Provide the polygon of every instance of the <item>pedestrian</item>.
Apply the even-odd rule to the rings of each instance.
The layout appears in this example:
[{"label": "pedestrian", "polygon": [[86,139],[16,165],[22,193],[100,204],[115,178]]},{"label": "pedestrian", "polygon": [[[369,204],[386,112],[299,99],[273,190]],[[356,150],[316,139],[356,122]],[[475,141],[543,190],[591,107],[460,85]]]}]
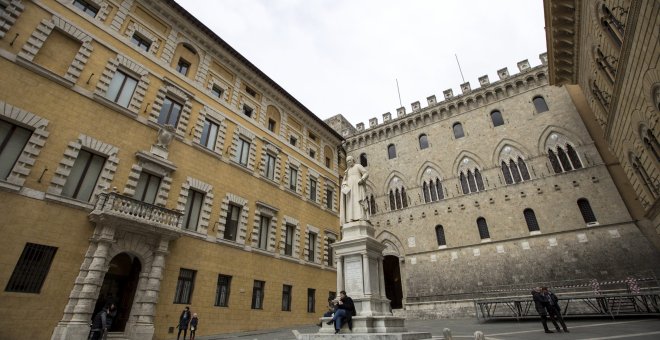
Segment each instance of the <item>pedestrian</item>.
[{"label": "pedestrian", "polygon": [[544,297],[548,301],[548,305],[546,308],[550,317],[554,320],[555,319],[560,323],[562,327],[564,332],[568,333],[569,331],[565,323],[561,312],[561,308],[558,303],[558,297],[546,287],[542,287],[541,291]]},{"label": "pedestrian", "polygon": [[90,333],[88,338],[91,340],[100,340],[104,335],[107,331],[107,316],[109,307],[104,305],[104,308],[96,314],[92,321]]},{"label": "pedestrian", "polygon": [[352,299],[346,295],[346,291],[341,291],[339,298],[336,302],[336,309],[333,318],[326,323],[330,325],[334,322],[335,330],[335,334],[338,334],[342,326],[342,322],[344,321],[348,324],[349,330],[352,330],[352,316],[356,316],[356,311],[354,303]]},{"label": "pedestrian", "polygon": [[197,313],[193,313],[193,315],[190,321],[190,340],[194,340],[195,339],[195,335],[198,325],[199,322],[198,315]]},{"label": "pedestrian", "polygon": [[177,340],[179,340],[182,330],[184,334],[183,336],[183,340],[186,340],[187,332],[191,317],[190,309],[187,305],[182,312],[180,316],[178,325],[177,326],[179,330],[177,336]]},{"label": "pedestrian", "polygon": [[117,313],[117,308],[115,304],[111,302],[107,304],[108,308],[108,311],[106,317],[107,330],[108,331],[104,332],[103,339],[107,339],[108,334],[111,329],[112,331],[112,325],[114,320],[115,320]]},{"label": "pedestrian", "polygon": [[[546,297],[544,296],[540,287],[535,287],[531,292],[536,309],[541,318],[541,320],[545,333],[555,333],[548,329],[547,323],[548,311],[549,303]],[[554,318],[550,318],[558,332],[560,329]]]}]

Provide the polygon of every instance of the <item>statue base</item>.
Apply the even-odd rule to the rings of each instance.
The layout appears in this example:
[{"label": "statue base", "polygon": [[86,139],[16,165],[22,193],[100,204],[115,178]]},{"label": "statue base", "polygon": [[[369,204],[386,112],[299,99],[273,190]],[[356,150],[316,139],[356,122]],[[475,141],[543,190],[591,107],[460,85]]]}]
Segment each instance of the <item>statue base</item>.
[{"label": "statue base", "polygon": [[320,318],[322,326],[318,333],[306,334],[297,334],[297,340],[310,340],[335,339],[338,337],[350,339],[371,340],[411,340],[432,339],[431,333],[421,332],[408,332],[405,327],[405,319],[401,317],[389,316],[356,316],[352,318],[352,330],[349,329],[347,325],[344,325],[338,334],[335,334],[334,324],[329,325],[326,323],[332,319],[329,317]]}]

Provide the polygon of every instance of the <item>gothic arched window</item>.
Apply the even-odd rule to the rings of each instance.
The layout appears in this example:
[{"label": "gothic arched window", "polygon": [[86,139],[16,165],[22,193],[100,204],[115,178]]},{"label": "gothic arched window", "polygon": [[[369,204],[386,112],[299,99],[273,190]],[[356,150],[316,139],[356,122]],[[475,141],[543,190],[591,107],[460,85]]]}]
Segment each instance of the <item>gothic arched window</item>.
[{"label": "gothic arched window", "polygon": [[529,231],[532,232],[536,231],[540,231],[539,225],[534,212],[532,209],[528,208],[523,211],[523,212],[526,223]]},{"label": "gothic arched window", "polygon": [[456,123],[452,126],[455,139],[456,139],[464,137],[464,132],[461,123]]},{"label": "gothic arched window", "polygon": [[419,136],[419,146],[420,150],[425,149],[429,147],[428,138],[426,134],[423,134]]},{"label": "gothic arched window", "polygon": [[387,149],[388,151],[388,159],[392,159],[396,158],[396,148],[394,144],[390,144]]},{"label": "gothic arched window", "polygon": [[580,198],[577,202],[579,209],[584,220],[586,224],[594,223],[598,222],[588,200],[584,198]]},{"label": "gothic arched window", "polygon": [[496,110],[490,113],[491,119],[494,127],[496,127],[504,124],[503,116],[502,115],[500,111]]},{"label": "gothic arched window", "polygon": [[573,146],[569,144],[565,144],[564,146],[558,146],[553,149],[548,149],[548,157],[555,173],[560,173],[576,169],[583,168],[582,163],[578,155]]},{"label": "gothic arched window", "polygon": [[361,153],[359,157],[359,162],[363,167],[367,167],[368,165],[368,161],[366,153]]},{"label": "gothic arched window", "polygon": [[537,113],[541,113],[544,112],[549,111],[549,109],[545,100],[542,96],[537,96],[533,98],[533,103],[535,107]]},{"label": "gothic arched window", "polygon": [[438,246],[446,246],[446,242],[445,238],[444,229],[442,225],[437,225],[435,228],[437,242],[438,244]]},{"label": "gothic arched window", "polygon": [[480,237],[482,240],[489,239],[490,237],[488,227],[485,218],[481,217],[480,216],[477,220],[477,224]]}]

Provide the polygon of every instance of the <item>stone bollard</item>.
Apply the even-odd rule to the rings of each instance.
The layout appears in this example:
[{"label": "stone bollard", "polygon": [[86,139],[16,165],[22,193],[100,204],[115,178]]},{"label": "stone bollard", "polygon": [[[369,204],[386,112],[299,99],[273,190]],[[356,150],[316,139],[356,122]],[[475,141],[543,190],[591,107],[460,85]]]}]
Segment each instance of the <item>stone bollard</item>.
[{"label": "stone bollard", "polygon": [[443,330],[443,334],[444,340],[453,340],[452,333],[451,335],[451,330],[448,328],[444,328]]},{"label": "stone bollard", "polygon": [[479,331],[476,331],[474,334],[474,339],[477,340],[485,340],[485,336],[484,336],[483,332]]}]

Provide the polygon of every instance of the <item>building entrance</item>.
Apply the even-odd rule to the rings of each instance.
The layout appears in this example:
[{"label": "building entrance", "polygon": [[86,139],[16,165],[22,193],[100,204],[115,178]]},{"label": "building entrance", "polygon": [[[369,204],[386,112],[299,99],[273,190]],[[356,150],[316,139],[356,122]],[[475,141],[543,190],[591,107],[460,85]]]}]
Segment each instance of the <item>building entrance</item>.
[{"label": "building entrance", "polygon": [[127,253],[120,253],[112,259],[100,290],[93,315],[96,315],[107,303],[114,303],[117,307],[117,313],[113,320],[110,330],[110,332],[124,332],[130,313],[139,280],[139,276],[142,266],[138,258]]},{"label": "building entrance", "polygon": [[391,309],[401,309],[402,307],[403,295],[399,263],[399,257],[391,255],[386,255],[383,260],[383,266],[386,296],[391,302]]}]

